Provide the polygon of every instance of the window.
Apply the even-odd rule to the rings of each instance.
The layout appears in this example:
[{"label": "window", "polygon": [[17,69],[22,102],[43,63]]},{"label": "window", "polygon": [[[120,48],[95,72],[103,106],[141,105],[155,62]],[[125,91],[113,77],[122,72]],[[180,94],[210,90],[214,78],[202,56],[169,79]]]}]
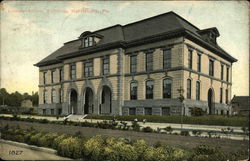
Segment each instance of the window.
[{"label": "window", "polygon": [[44,103],[48,103],[48,93],[45,89],[44,91],[44,96],[43,94],[44,98],[43,96],[44,100]]},{"label": "window", "polygon": [[221,111],[221,115],[224,115],[224,111],[222,109]]},{"label": "window", "polygon": [[221,65],[221,80],[223,80],[224,72],[224,65]]},{"label": "window", "polygon": [[94,41],[93,37],[88,37],[84,39],[84,47],[89,47],[94,45]]},{"label": "window", "polygon": [[137,98],[137,82],[131,82],[130,87],[130,99],[132,100],[136,100]]},{"label": "window", "polygon": [[168,69],[171,68],[171,49],[166,49],[168,50],[164,50],[163,53],[163,67],[164,69]]},{"label": "window", "polygon": [[51,103],[55,103],[56,101],[56,91],[57,90],[53,89],[51,95]]},{"label": "window", "polygon": [[148,80],[150,81],[146,81],[146,99],[153,99],[153,91],[154,85],[152,80]]},{"label": "window", "polygon": [[200,82],[198,80],[196,83],[196,100],[200,100]]},{"label": "window", "polygon": [[54,109],[51,109],[51,115],[54,115]]},{"label": "window", "polygon": [[223,101],[223,88],[220,88],[220,103],[224,102]]},{"label": "window", "polygon": [[230,103],[228,101],[228,89],[225,90],[226,100],[226,104]]},{"label": "window", "polygon": [[136,108],[129,108],[129,115],[136,115]]},{"label": "window", "polygon": [[130,56],[130,72],[133,73],[137,72],[137,57],[135,54],[134,56]]},{"label": "window", "polygon": [[201,54],[197,54],[197,71],[200,72],[201,72]]},{"label": "window", "polygon": [[43,115],[46,115],[46,109],[43,109]]},{"label": "window", "polygon": [[169,116],[170,114],[170,107],[162,107],[162,116]]},{"label": "window", "polygon": [[191,79],[187,79],[187,99],[191,99]]},{"label": "window", "polygon": [[210,76],[214,76],[214,61],[210,59],[209,62],[209,74]]},{"label": "window", "polygon": [[58,109],[58,115],[61,115],[62,111],[62,109]]},{"label": "window", "polygon": [[192,50],[190,48],[188,51],[188,68],[192,69]]},{"label": "window", "polygon": [[145,108],[145,115],[152,115],[152,108]]},{"label": "window", "polygon": [[226,70],[226,80],[228,83],[229,79],[229,67],[227,67]]},{"label": "window", "polygon": [[93,62],[91,61],[87,62],[86,62],[84,66],[84,73],[85,77],[89,77],[93,75]]},{"label": "window", "polygon": [[47,84],[47,72],[43,72],[43,83],[46,84]]},{"label": "window", "polygon": [[63,91],[64,90],[60,89],[60,101],[58,102],[62,103],[63,101]]},{"label": "window", "polygon": [[164,79],[163,82],[163,98],[171,98],[171,94],[172,80],[170,79]]},{"label": "window", "polygon": [[103,62],[102,60],[103,66],[102,67],[103,71],[103,75],[105,75],[109,73],[109,57],[107,57],[103,58]]},{"label": "window", "polygon": [[59,69],[59,80],[60,82],[63,81],[63,69]]},{"label": "window", "polygon": [[76,79],[76,65],[74,64],[73,63],[70,67],[70,75],[71,79]]},{"label": "window", "polygon": [[51,71],[51,83],[55,83],[57,81],[55,80],[56,74],[55,76],[56,72],[55,71]]},{"label": "window", "polygon": [[152,71],[153,69],[153,53],[147,53],[146,56],[146,71]]}]

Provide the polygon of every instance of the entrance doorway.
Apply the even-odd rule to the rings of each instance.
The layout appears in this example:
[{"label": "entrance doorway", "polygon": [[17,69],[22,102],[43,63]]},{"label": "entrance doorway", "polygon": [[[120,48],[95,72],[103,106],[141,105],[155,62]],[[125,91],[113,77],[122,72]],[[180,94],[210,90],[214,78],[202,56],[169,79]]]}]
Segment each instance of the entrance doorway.
[{"label": "entrance doorway", "polygon": [[94,113],[93,112],[93,92],[91,88],[87,87],[85,91],[85,99],[84,110],[84,114]]},{"label": "entrance doorway", "polygon": [[212,114],[214,114],[214,97],[213,90],[210,88],[208,91],[208,104],[209,112],[210,116]]},{"label": "entrance doorway", "polygon": [[73,88],[70,93],[70,103],[69,114],[77,114],[77,93]]},{"label": "entrance doorway", "polygon": [[112,100],[112,96],[111,93],[112,95],[111,89],[107,86],[103,86],[102,92],[101,105],[100,113],[103,114],[108,114],[112,113],[112,107],[111,102],[112,102],[111,98]]}]

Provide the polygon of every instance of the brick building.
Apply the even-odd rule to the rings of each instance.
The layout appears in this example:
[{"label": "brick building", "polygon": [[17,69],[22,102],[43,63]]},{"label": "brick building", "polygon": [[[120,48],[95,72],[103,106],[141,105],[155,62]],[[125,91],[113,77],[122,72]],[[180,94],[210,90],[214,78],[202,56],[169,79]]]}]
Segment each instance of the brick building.
[{"label": "brick building", "polygon": [[[80,37],[75,40],[67,42],[60,48],[39,62],[35,66],[39,67],[39,112],[45,114],[108,114],[131,115],[137,114],[148,115],[179,115],[182,113],[186,115],[190,115],[190,109],[194,107],[201,108],[209,114],[213,114],[230,111],[228,104],[231,98],[232,72],[232,63],[238,61],[217,45],[216,39],[220,35],[218,30],[215,27],[201,30],[173,12],[163,14],[126,25],[116,25],[92,32],[88,31],[83,32]],[[183,106],[178,98],[181,93],[177,90],[181,88],[184,89],[184,98]]]}]

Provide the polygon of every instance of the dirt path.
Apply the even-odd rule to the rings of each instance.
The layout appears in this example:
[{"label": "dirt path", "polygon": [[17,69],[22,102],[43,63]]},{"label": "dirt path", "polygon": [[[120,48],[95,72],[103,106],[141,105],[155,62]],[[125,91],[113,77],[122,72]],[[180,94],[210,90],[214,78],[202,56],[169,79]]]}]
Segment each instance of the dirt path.
[{"label": "dirt path", "polygon": [[59,133],[75,134],[76,132],[80,131],[83,136],[88,137],[98,135],[110,136],[119,137],[124,137],[128,138],[132,140],[137,139],[142,139],[146,140],[149,144],[153,144],[159,141],[166,143],[169,145],[174,146],[186,148],[192,148],[198,145],[203,144],[214,146],[220,146],[224,150],[228,152],[240,150],[245,149],[249,149],[248,145],[249,141],[245,141],[225,139],[211,138],[197,137],[185,136],[173,135],[153,133],[148,133],[129,131],[116,130],[104,129],[86,127],[72,126],[67,125],[45,124],[35,123],[19,121],[14,121],[0,120],[0,126],[2,127],[8,124],[11,126],[15,126],[19,125],[23,129],[27,129],[31,127],[40,131],[46,132]]}]

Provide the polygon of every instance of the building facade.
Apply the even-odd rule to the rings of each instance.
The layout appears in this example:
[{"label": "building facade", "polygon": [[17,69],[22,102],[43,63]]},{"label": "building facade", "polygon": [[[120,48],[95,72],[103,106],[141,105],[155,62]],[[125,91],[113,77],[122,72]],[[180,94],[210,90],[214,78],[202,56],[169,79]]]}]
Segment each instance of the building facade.
[{"label": "building facade", "polygon": [[[230,112],[229,104],[231,97],[232,75],[232,62],[238,61],[217,45],[216,39],[220,35],[216,27],[207,29],[201,30],[196,27],[174,12],[170,12],[122,26],[116,25],[93,32],[87,31],[82,33],[78,39],[66,43],[60,48],[50,55],[35,65],[39,68],[39,113],[44,114],[60,114],[64,115],[73,114],[83,114],[134,115],[190,115],[190,109],[196,107],[201,108],[209,114],[221,114]],[[181,93],[184,97],[183,104],[179,99]]]}]

